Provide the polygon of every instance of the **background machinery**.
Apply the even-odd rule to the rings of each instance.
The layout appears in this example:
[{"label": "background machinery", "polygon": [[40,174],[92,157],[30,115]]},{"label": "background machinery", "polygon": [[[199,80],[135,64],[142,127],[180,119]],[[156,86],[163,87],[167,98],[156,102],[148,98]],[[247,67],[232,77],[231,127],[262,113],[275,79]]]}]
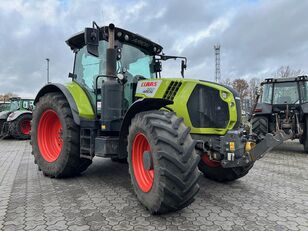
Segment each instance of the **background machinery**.
[{"label": "background machinery", "polygon": [[281,143],[284,139],[283,133],[266,135],[266,141],[248,133],[240,127],[240,102],[237,93],[231,88],[207,81],[178,78],[161,78],[162,62],[171,59],[181,59],[181,73],[183,78],[187,63],[185,57],[163,55],[161,46],[143,37],[112,25],[100,27],[93,21],[93,28],[87,28],[66,41],[75,54],[74,69],[68,76],[73,79],[68,85],[48,84],[41,89],[35,99],[35,108],[32,121],[31,140],[35,161],[46,176],[61,178],[75,175],[84,171],[91,163],[94,156],[106,157],[122,161],[127,159],[133,188],[140,202],[153,214],[165,213],[186,207],[193,201],[198,189],[199,168],[207,178],[219,181],[231,181],[246,175],[256,160],[273,147]]},{"label": "background machinery", "polygon": [[273,133],[282,130],[292,139],[299,139],[300,143],[304,145],[305,152],[308,152],[308,139],[307,135],[308,125],[308,76],[297,76],[299,77],[287,78],[277,78],[279,79],[270,78],[261,83],[262,89],[262,94],[259,102],[254,109],[252,121],[252,131],[260,136],[263,136],[268,133]]},{"label": "background machinery", "polygon": [[17,97],[12,97],[10,101],[9,107],[5,110],[0,112],[0,138],[4,138],[10,136],[16,139],[21,139],[21,140],[30,138],[31,123],[32,115],[33,104],[34,100],[32,99],[28,99]]}]

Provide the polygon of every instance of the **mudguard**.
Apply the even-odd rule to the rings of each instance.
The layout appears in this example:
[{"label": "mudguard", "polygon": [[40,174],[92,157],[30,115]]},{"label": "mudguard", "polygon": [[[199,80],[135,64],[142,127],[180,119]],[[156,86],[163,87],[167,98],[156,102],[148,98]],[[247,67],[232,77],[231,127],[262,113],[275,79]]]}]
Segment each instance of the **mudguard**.
[{"label": "mudguard", "polygon": [[32,111],[26,111],[28,110],[24,111],[25,110],[21,111],[15,111],[9,114],[7,118],[7,121],[10,122],[15,120],[20,116],[24,114],[32,114]]},{"label": "mudguard", "polygon": [[1,112],[0,113],[0,119],[2,119],[6,120],[10,113],[10,111],[3,111]]},{"label": "mudguard", "polygon": [[[173,101],[165,99],[157,98],[143,98],[134,102],[129,108],[126,113],[122,122],[119,139],[119,144],[124,144],[123,143],[127,137],[129,129],[129,126],[133,117],[138,113],[145,111],[156,110],[158,110],[168,105],[173,104]],[[125,145],[119,145],[120,150],[119,151],[120,158],[124,158],[126,154],[126,147]]]},{"label": "mudguard", "polygon": [[80,125],[80,119],[78,109],[73,97],[69,91],[65,86],[61,84],[54,83],[52,84],[48,84],[43,87],[38,93],[34,101],[34,105],[35,104],[38,102],[39,98],[46,94],[46,93],[55,92],[61,92],[66,98],[70,106],[73,116],[74,122],[78,125]]}]

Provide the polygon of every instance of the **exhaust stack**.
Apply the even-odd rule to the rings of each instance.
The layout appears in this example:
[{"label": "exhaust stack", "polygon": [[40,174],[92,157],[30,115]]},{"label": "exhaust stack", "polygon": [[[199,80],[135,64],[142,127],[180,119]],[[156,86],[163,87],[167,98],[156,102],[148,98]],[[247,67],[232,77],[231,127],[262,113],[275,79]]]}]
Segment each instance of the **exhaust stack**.
[{"label": "exhaust stack", "polygon": [[123,89],[123,85],[118,82],[116,76],[116,69],[117,61],[116,57],[115,40],[115,28],[114,24],[110,24],[108,28],[108,46],[106,54],[106,73],[108,77],[104,79],[102,84],[101,91],[102,98],[101,99],[101,130],[105,132],[107,135],[111,135],[113,131],[118,131],[120,130],[122,114]]}]

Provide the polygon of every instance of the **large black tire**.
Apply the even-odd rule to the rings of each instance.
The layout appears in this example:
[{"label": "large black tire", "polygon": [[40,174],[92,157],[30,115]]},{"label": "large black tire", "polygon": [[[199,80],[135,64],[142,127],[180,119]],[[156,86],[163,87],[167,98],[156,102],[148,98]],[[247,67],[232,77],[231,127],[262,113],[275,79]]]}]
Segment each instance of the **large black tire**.
[{"label": "large black tire", "polygon": [[124,158],[119,158],[115,157],[110,159],[114,162],[125,164],[127,164],[127,158],[122,159]]},{"label": "large black tire", "polygon": [[203,173],[206,178],[216,181],[220,182],[224,182],[233,181],[242,177],[246,175],[253,166],[253,163],[247,166],[243,167],[228,168],[224,168],[219,164],[221,163],[217,163],[214,161],[208,160],[208,157],[206,161],[205,162],[204,156],[200,161],[199,166],[199,170]]},{"label": "large black tire", "polygon": [[261,116],[257,116],[252,119],[252,132],[256,134],[261,136],[265,136],[269,131],[268,126],[268,119],[265,117]]},{"label": "large black tire", "polygon": [[308,116],[305,117],[304,133],[303,137],[302,142],[304,146],[304,150],[307,154],[308,152]]},{"label": "large black tire", "polygon": [[3,127],[4,124],[6,120],[4,119],[0,119],[0,138],[1,138]]},{"label": "large black tire", "polygon": [[35,158],[35,162],[43,172],[45,176],[61,178],[59,177],[68,177],[76,175],[86,170],[88,166],[93,162],[88,159],[80,158],[80,128],[74,122],[70,107],[66,99],[62,94],[57,92],[58,93],[47,93],[40,98],[33,112],[32,127],[31,136],[32,152]]},{"label": "large black tire", "polygon": [[12,137],[16,139],[23,140],[30,139],[30,135],[31,123],[32,116],[30,113],[26,113],[19,116],[16,120],[12,121],[10,125],[10,129],[9,133]]},{"label": "large black tire", "polygon": [[[173,112],[157,111],[149,111],[137,114],[133,119],[129,129],[128,142],[128,157],[129,171],[133,188],[140,202],[153,214],[161,214],[181,209],[189,205],[194,201],[194,197],[199,190],[198,179],[200,173],[197,168],[200,158],[196,153],[195,146],[195,142],[190,135],[190,129],[185,126],[182,118],[178,118]],[[152,176],[145,178],[147,183],[141,184],[140,177],[144,177],[152,170]],[[148,166],[153,166],[146,168],[149,170],[144,170],[145,166],[143,161],[144,155],[148,156]],[[146,172],[141,175],[142,170]]]}]

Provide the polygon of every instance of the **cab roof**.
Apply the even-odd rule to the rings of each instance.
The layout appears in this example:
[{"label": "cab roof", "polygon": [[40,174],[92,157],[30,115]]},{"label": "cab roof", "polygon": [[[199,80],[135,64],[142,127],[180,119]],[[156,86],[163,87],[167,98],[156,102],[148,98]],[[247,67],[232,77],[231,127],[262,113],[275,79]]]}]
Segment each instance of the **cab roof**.
[{"label": "cab roof", "polygon": [[302,76],[293,77],[283,78],[268,78],[264,80],[261,84],[261,85],[266,84],[273,83],[290,82],[307,81],[308,81],[308,76],[304,75]]},{"label": "cab roof", "polygon": [[[115,40],[119,40],[120,42],[135,46],[136,47],[140,48],[150,55],[156,55],[162,52],[163,47],[156,43],[144,37],[139,35],[120,28],[115,27]],[[83,31],[76,34],[69,38],[66,42],[69,47],[73,50],[78,49],[80,49],[85,46],[85,40],[84,31]],[[108,41],[108,26],[104,26],[99,28],[100,31],[99,36],[99,40],[103,40]]]}]

